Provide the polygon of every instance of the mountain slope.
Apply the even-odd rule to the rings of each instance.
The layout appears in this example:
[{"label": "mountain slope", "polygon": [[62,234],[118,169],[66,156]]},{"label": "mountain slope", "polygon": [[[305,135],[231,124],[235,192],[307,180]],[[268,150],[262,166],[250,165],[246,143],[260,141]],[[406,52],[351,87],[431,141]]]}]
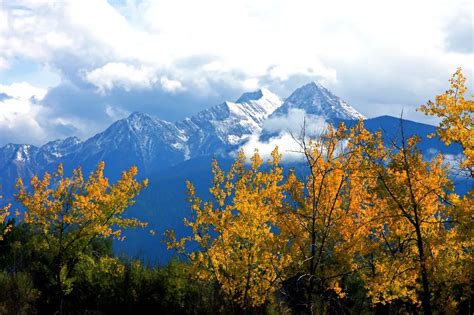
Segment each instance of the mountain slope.
[{"label": "mountain slope", "polygon": [[128,117],[118,121],[113,124],[103,132],[98,134],[84,142],[79,150],[64,158],[69,166],[81,165],[89,171],[101,160],[105,161],[108,169],[119,175],[121,170],[128,168],[133,165],[137,165],[141,172],[148,173],[157,167],[161,165],[165,167],[176,161],[184,160],[187,154],[185,144],[188,137],[172,123],[152,117],[146,114],[140,113],[133,113]]},{"label": "mountain slope", "polygon": [[189,139],[188,144],[191,157],[214,154],[224,154],[232,148],[243,142],[247,137],[260,131],[264,120],[279,107],[282,103],[279,97],[266,89],[262,89],[255,92],[245,93],[235,102],[226,102],[200,112],[196,115],[181,122],[176,123],[179,128],[189,135]]},{"label": "mountain slope", "polygon": [[99,161],[106,161],[106,174],[113,179],[117,178],[121,171],[133,165],[137,165],[142,175],[150,174],[159,169],[166,168],[189,159],[205,155],[223,155],[233,150],[251,135],[260,131],[264,120],[283,103],[279,97],[266,89],[245,93],[235,102],[226,102],[202,111],[191,117],[176,123],[170,122],[142,113],[133,113],[128,117],[114,123],[104,131],[83,142],[74,137],[50,142],[40,148],[29,145],[8,145],[0,149],[0,181],[6,186],[12,186],[12,182],[19,177],[27,179],[33,175],[47,171],[53,171],[58,163],[62,161],[67,171],[80,165],[86,174],[94,169]]},{"label": "mountain slope", "polygon": [[285,101],[282,106],[273,113],[271,117],[287,115],[291,109],[300,109],[305,111],[307,115],[311,115],[324,118],[328,122],[333,122],[338,119],[341,120],[352,120],[364,119],[365,117],[356,110],[320,84],[316,82],[312,82],[295,90]]}]

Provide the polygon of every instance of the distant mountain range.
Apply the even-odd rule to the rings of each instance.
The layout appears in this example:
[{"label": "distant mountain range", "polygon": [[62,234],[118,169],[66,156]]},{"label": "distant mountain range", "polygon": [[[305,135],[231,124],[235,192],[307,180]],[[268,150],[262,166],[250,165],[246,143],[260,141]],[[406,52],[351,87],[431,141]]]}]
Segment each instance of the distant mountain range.
[{"label": "distant mountain range", "polygon": [[[75,137],[50,142],[40,147],[27,144],[8,144],[0,149],[0,175],[1,193],[7,198],[12,195],[16,178],[22,178],[26,183],[35,174],[54,171],[58,163],[63,163],[67,172],[80,165],[85,174],[93,170],[100,160],[106,162],[106,176],[114,180],[118,178],[123,170],[133,165],[138,165],[140,176],[150,178],[150,186],[139,198],[131,214],[149,222],[151,227],[160,233],[169,227],[183,233],[182,218],[190,213],[184,201],[185,179],[193,180],[201,194],[206,195],[211,178],[210,163],[212,156],[218,157],[223,166],[230,165],[232,153],[247,142],[250,137],[261,137],[263,142],[273,136],[263,130],[266,122],[276,118],[285,119],[293,109],[303,111],[306,115],[333,124],[343,121],[350,125],[365,117],[352,107],[318,83],[312,82],[297,89],[284,102],[280,97],[266,89],[245,93],[236,102],[226,102],[202,111],[191,117],[177,122],[170,122],[142,113],[135,112],[126,118],[115,122],[103,132],[83,141]],[[436,127],[388,116],[384,116],[365,120],[366,127],[371,131],[382,130],[387,142],[400,138],[401,121],[407,136],[415,134],[423,138],[420,148],[428,158],[439,152],[455,156],[461,152],[460,146],[452,145],[447,147],[436,138],[427,139],[427,134],[434,133]],[[135,255],[140,254],[149,259],[165,261],[169,255],[159,241],[143,231],[129,231],[127,241],[116,244],[116,249]]]},{"label": "distant mountain range", "polygon": [[85,171],[92,170],[99,161],[104,160],[110,175],[120,174],[120,171],[133,165],[137,165],[142,174],[150,174],[157,170],[169,167],[190,159],[210,155],[225,156],[243,144],[249,136],[259,134],[266,119],[286,115],[291,108],[305,110],[307,114],[324,118],[328,122],[364,118],[361,114],[318,83],[313,82],[298,89],[284,102],[278,96],[266,89],[245,93],[235,102],[226,102],[202,111],[191,117],[177,122],[170,122],[142,113],[134,112],[128,117],[114,123],[104,131],[83,142],[74,137],[50,142],[41,147],[25,144],[9,144],[0,149],[0,181],[6,189],[17,177],[28,178],[33,175],[55,167],[60,161],[68,167],[81,165]]}]

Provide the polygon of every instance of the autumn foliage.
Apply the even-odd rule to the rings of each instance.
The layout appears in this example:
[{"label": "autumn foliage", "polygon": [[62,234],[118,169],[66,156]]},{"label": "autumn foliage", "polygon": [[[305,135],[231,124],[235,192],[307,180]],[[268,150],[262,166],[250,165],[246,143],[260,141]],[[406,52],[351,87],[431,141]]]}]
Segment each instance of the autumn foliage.
[{"label": "autumn foliage", "polygon": [[474,109],[474,100],[465,98],[465,94],[468,88],[465,85],[466,79],[459,67],[450,80],[450,88],[444,93],[436,97],[434,102],[430,101],[425,105],[420,106],[419,110],[427,114],[441,118],[441,122],[437,130],[439,137],[448,145],[454,142],[460,144],[464,151],[464,156],[460,164],[461,168],[465,168],[470,171],[470,176],[474,177],[474,134],[473,136],[474,119],[473,115]]},{"label": "autumn foliage", "polygon": [[230,170],[225,173],[214,159],[212,169],[214,176],[213,185],[210,191],[213,197],[213,201],[203,202],[196,194],[193,184],[188,181],[188,198],[195,215],[193,220],[186,220],[185,224],[192,229],[193,234],[178,241],[174,238],[173,233],[169,233],[170,239],[169,247],[176,247],[184,251],[186,243],[193,241],[199,245],[200,250],[189,254],[193,274],[197,279],[215,281],[229,299],[244,308],[249,308],[259,306],[269,299],[277,288],[277,284],[282,278],[281,272],[289,265],[291,257],[286,250],[287,245],[284,239],[276,230],[278,223],[278,213],[274,210],[282,208],[284,199],[283,171],[279,165],[280,155],[275,148],[266,170],[261,170],[263,161],[257,152],[251,158],[250,167],[245,166],[245,156],[241,150]]},{"label": "autumn foliage", "polygon": [[[214,200],[204,201],[196,197],[193,185],[188,183],[189,200],[195,216],[184,223],[192,229],[192,236],[176,240],[172,232],[168,232],[171,246],[184,252],[186,244],[193,241],[199,244],[189,254],[193,278],[214,282],[230,301],[245,309],[271,304],[276,293],[295,313],[321,313],[344,312],[351,298],[351,284],[358,281],[374,308],[404,312],[422,310],[425,315],[435,311],[452,312],[472,302],[473,261],[473,212],[472,191],[461,197],[454,193],[448,166],[441,155],[426,161],[416,145],[422,139],[404,137],[402,120],[399,139],[387,147],[380,133],[373,134],[367,131],[362,121],[349,129],[342,124],[336,129],[330,127],[317,138],[309,139],[303,134],[298,138],[307,176],[299,176],[292,170],[284,177],[277,150],[273,152],[268,168],[261,169],[261,158],[257,152],[251,157],[249,166],[244,165],[245,157],[240,153],[231,169],[225,173],[213,162],[214,181],[211,190]],[[459,69],[450,81],[451,89],[420,109],[426,113],[443,117],[437,133],[446,144],[459,143],[465,151],[460,166],[472,171],[473,161],[473,101],[465,99],[465,79]]]},{"label": "autumn foliage", "polygon": [[289,253],[293,262],[287,276],[298,275],[297,285],[304,293],[297,297],[289,297],[293,304],[304,305],[307,311],[327,312],[330,298],[344,298],[345,294],[342,281],[344,277],[354,272],[357,267],[352,261],[352,257],[361,251],[361,240],[368,235],[368,226],[362,223],[371,215],[372,208],[368,207],[371,201],[371,194],[369,188],[374,179],[365,176],[366,166],[362,150],[356,141],[363,141],[365,136],[362,121],[349,131],[342,123],[337,130],[331,127],[317,138],[308,140],[303,136],[299,142],[309,174],[302,180],[292,171],[284,188],[288,196],[286,204],[279,214],[278,226],[289,245]]},{"label": "autumn foliage", "polygon": [[72,290],[74,280],[73,273],[80,260],[84,258],[86,251],[90,249],[92,242],[99,238],[121,238],[122,228],[142,226],[146,224],[134,219],[123,217],[123,212],[133,204],[133,199],[147,183],[136,181],[137,168],[133,167],[122,175],[116,184],[111,185],[104,175],[105,164],[101,162],[97,167],[96,171],[91,173],[88,179],[84,179],[80,168],[74,169],[72,177],[65,177],[62,165],[58,166],[57,172],[52,176],[46,172],[42,178],[35,176],[30,181],[31,190],[27,189],[20,178],[17,183],[18,193],[14,196],[24,207],[23,219],[24,223],[31,225],[37,233],[36,245],[50,255],[54,268],[54,276],[53,283],[59,295],[59,313],[62,313],[62,298]]},{"label": "autumn foliage", "polygon": [[[212,180],[207,199],[199,195],[193,183],[187,181],[187,199],[192,213],[183,221],[189,233],[179,237],[171,230],[165,232],[168,247],[185,257],[182,261],[173,260],[166,267],[152,267],[135,260],[115,257],[111,248],[111,239],[123,240],[123,229],[146,226],[144,222],[128,217],[125,211],[134,203],[134,199],[147,184],[136,179],[138,170],[133,166],[113,185],[104,175],[104,162],[85,179],[79,167],[68,178],[60,164],[54,175],[34,176],[27,185],[18,179],[16,200],[22,207],[21,215],[6,221],[12,211],[10,205],[0,206],[0,220],[3,230],[0,246],[0,313],[34,313],[35,308],[45,313],[143,313],[153,309],[158,313],[283,314],[388,314],[411,313],[469,314],[473,312],[474,280],[474,214],[473,189],[462,195],[456,193],[451,174],[453,167],[442,155],[427,160],[418,148],[421,138],[406,137],[401,119],[399,138],[387,144],[381,132],[369,133],[362,120],[352,126],[330,126],[317,137],[307,137],[305,129],[295,140],[299,145],[302,161],[289,168],[282,163],[282,154],[275,148],[266,162],[257,151],[249,158],[240,150],[230,168],[223,168],[215,158],[212,163]],[[473,101],[466,98],[465,79],[460,69],[451,77],[449,90],[419,108],[421,112],[442,118],[437,132],[443,143],[458,143],[464,151],[457,166],[466,171],[464,180],[471,180],[474,163],[473,146]]]},{"label": "autumn foliage", "polygon": [[[9,209],[10,211],[11,206],[10,204],[6,204],[8,205],[0,206],[0,224],[4,224],[6,219],[10,214]],[[2,231],[0,234],[0,241],[2,240],[4,235],[10,230],[11,226],[7,225]],[[0,194],[0,199],[1,201],[2,197]]]}]

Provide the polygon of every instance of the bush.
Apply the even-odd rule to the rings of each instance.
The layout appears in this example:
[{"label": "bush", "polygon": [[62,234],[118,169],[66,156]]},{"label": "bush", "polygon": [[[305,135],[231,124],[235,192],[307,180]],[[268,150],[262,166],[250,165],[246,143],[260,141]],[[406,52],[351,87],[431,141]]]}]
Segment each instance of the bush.
[{"label": "bush", "polygon": [[34,284],[31,278],[28,274],[20,272],[15,274],[10,274],[4,271],[0,273],[0,314],[14,314],[18,315],[23,314],[35,314],[35,302],[39,296],[39,291],[34,286]]}]

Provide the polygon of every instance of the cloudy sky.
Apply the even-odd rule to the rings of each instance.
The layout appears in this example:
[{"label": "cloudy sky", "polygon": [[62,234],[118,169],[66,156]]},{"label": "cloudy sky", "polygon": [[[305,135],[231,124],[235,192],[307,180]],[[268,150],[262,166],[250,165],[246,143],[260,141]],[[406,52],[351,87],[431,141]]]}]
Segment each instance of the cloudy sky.
[{"label": "cloudy sky", "polygon": [[142,111],[169,120],[178,120],[225,100],[234,100],[245,91],[266,87],[285,98],[296,88],[307,82],[317,80],[369,118],[385,114],[398,116],[403,108],[405,117],[423,122],[434,122],[415,112],[415,108],[446,89],[448,77],[460,66],[465,70],[472,91],[474,76],[473,2],[469,0],[326,1],[312,0],[188,0],[73,1],[59,0],[0,0],[0,146],[9,142],[41,144],[54,139],[74,135],[84,138],[102,130],[112,122],[134,111]]}]

